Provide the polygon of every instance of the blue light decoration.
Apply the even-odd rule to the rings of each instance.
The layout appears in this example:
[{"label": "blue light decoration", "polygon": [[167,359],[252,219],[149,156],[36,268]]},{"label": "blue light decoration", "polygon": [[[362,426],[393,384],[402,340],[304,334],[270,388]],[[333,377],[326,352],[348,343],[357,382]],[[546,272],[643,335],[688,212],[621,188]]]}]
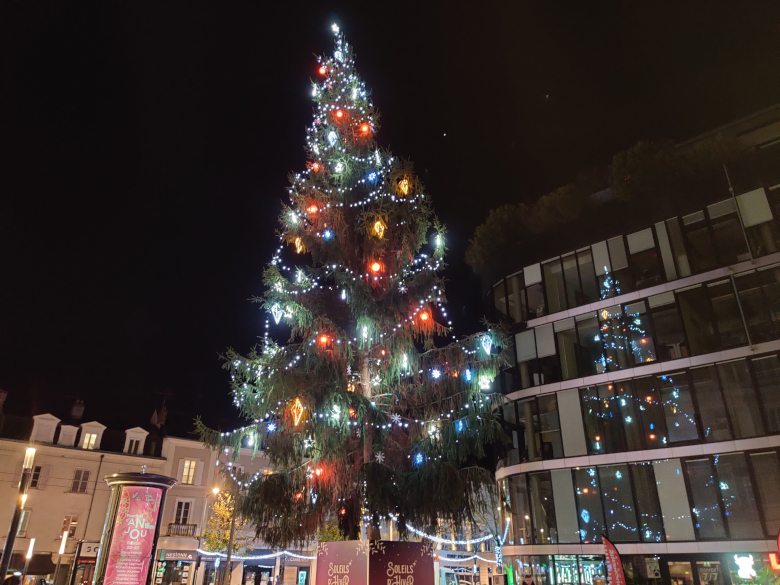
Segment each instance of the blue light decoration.
[{"label": "blue light decoration", "polygon": [[420,452],[419,452],[414,455],[414,464],[418,466],[422,465],[424,462],[424,455]]},{"label": "blue light decoration", "polygon": [[590,517],[590,515],[587,509],[583,509],[580,514],[580,515],[585,524],[589,523]]},{"label": "blue light decoration", "polygon": [[267,424],[267,430],[270,434],[270,432],[274,432],[276,430],[277,426],[275,422],[271,422]]},{"label": "blue light decoration", "polygon": [[332,231],[328,229],[329,230],[325,230],[324,235],[323,233],[324,239],[329,240],[332,238]]},{"label": "blue light decoration", "polygon": [[471,382],[473,378],[473,375],[471,371],[467,369],[465,372],[465,377],[468,382]]},{"label": "blue light decoration", "polygon": [[433,378],[438,380],[441,376],[441,372],[438,368],[434,368],[431,372],[431,374]]},{"label": "blue light decoration", "polygon": [[459,419],[457,423],[456,428],[458,432],[462,432],[464,429],[465,428],[465,424],[463,419]]},{"label": "blue light decoration", "polygon": [[372,172],[368,174],[367,179],[368,181],[372,183],[376,182],[376,181],[378,177],[377,173],[372,171]]}]

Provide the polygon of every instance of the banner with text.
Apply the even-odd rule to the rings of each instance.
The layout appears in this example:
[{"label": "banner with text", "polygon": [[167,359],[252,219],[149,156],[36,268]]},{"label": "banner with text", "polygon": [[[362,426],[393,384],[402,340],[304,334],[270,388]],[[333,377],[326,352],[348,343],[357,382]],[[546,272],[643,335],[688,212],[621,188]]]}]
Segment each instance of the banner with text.
[{"label": "banner with text", "polygon": [[421,543],[388,541],[370,541],[369,574],[369,585],[432,585],[434,581],[434,561],[433,557],[434,547],[432,542]]},{"label": "banner with text", "polygon": [[343,541],[341,542],[322,542],[318,544],[317,558],[316,585],[368,585],[368,541]]},{"label": "banner with text", "polygon": [[602,539],[605,547],[605,553],[608,576],[608,585],[626,585],[626,582],[620,556],[615,546],[606,538],[602,535]]}]

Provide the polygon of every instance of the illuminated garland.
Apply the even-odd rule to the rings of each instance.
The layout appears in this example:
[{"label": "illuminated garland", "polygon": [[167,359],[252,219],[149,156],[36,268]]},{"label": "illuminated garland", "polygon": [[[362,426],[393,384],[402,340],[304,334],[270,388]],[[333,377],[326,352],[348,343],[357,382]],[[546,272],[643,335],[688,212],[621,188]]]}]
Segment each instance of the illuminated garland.
[{"label": "illuminated garland", "polygon": [[[254,556],[241,556],[231,555],[231,558],[235,560],[264,560],[279,557],[283,555],[308,560],[314,560],[318,557],[314,556],[299,555],[290,551],[286,550],[266,555]],[[198,548],[197,550],[201,555],[218,557],[221,558],[227,558],[227,553],[205,551],[205,550]]]}]

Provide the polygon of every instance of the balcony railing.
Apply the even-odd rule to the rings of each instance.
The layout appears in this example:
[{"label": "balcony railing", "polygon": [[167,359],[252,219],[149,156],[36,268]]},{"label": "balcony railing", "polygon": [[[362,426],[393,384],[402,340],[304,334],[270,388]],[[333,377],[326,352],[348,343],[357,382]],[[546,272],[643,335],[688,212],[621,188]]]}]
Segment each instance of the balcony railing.
[{"label": "balcony railing", "polygon": [[169,523],[168,526],[168,536],[195,537],[197,525],[193,524]]}]

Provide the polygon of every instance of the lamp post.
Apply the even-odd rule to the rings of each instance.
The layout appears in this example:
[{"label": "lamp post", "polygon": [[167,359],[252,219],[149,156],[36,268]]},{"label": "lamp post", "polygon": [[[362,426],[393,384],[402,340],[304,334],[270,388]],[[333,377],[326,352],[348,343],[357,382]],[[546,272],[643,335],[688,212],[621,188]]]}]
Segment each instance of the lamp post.
[{"label": "lamp post", "polygon": [[0,579],[5,579],[13,551],[15,540],[19,525],[29,483],[32,473],[34,458],[36,449],[31,447],[26,450],[22,471],[21,479],[19,484],[18,493],[15,509],[12,517],[7,538],[3,550],[2,557],[0,560]]},{"label": "lamp post", "polygon": [[54,575],[53,582],[54,585],[57,585],[57,576],[60,569],[61,562],[62,556],[64,553],[69,533],[69,531],[65,530],[62,535],[62,538],[58,554],[58,557]]},{"label": "lamp post", "polygon": [[35,538],[31,538],[27,553],[26,554],[26,558],[24,567],[22,575],[20,579],[20,585],[24,585],[24,581],[27,576],[28,569],[30,560],[33,555],[34,546],[35,542]]},{"label": "lamp post", "polygon": [[[207,494],[205,499],[203,511],[202,518],[200,526],[200,543],[202,548],[204,545],[203,541],[204,535],[206,518],[206,514],[208,509],[208,498],[210,494]],[[216,496],[220,493],[220,487],[214,487],[210,493]]]}]

